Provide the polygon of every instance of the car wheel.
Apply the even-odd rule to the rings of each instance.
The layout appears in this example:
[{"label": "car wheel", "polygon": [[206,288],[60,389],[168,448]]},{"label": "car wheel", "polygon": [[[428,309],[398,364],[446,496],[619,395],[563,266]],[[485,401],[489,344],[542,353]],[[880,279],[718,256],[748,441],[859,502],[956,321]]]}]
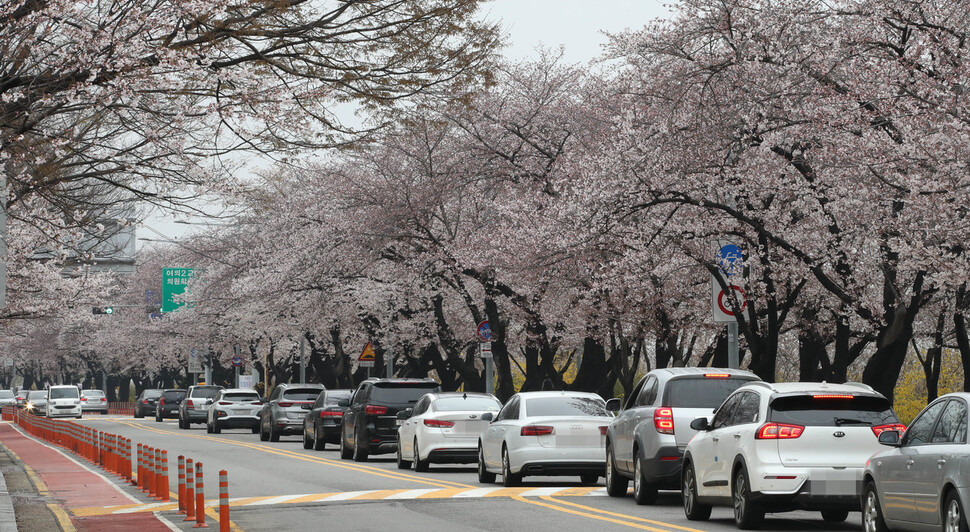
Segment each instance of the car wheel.
[{"label": "car wheel", "polygon": [[682,498],[684,506],[685,515],[688,520],[695,521],[705,521],[709,519],[712,509],[710,505],[703,504],[698,501],[696,478],[692,464],[687,462],[683,468],[682,481]]},{"label": "car wheel", "polygon": [[272,419],[270,417],[269,430],[269,442],[279,442],[280,438],[280,433]]},{"label": "car wheel", "polygon": [[155,420],[157,422],[162,422],[163,419],[160,413],[156,413]]},{"label": "car wheel", "polygon": [[340,457],[343,459],[349,459],[352,457],[352,453],[351,449],[347,446],[346,441],[345,433],[342,428],[340,438],[340,447],[339,445],[340,453]]},{"label": "car wheel", "polygon": [[628,490],[629,480],[621,476],[616,468],[612,449],[611,445],[607,445],[606,450],[606,464],[605,479],[607,494],[613,497],[621,497],[626,495]]},{"label": "car wheel", "polygon": [[843,522],[847,519],[848,515],[848,510],[837,510],[834,509],[830,510],[822,510],[821,515],[824,521],[829,522]]},{"label": "car wheel", "polygon": [[212,432],[215,434],[220,434],[221,432],[221,428],[217,419],[213,421],[213,425]]},{"label": "car wheel", "polygon": [[871,481],[866,483],[863,492],[863,503],[862,514],[863,528],[865,532],[888,532],[889,529],[884,520],[879,502],[875,484]]},{"label": "car wheel", "polygon": [[214,431],[212,423],[207,422],[206,425],[206,430],[208,434],[212,434]]},{"label": "car wheel", "polygon": [[732,487],[732,494],[734,514],[736,525],[739,529],[745,530],[758,529],[764,520],[765,512],[761,506],[751,500],[750,483],[745,469],[741,466],[736,473]]},{"label": "car wheel", "polygon": [[634,468],[634,497],[637,504],[644,505],[653,504],[656,500],[658,491],[656,485],[645,480],[642,465],[642,459],[637,455],[639,451],[635,451]]},{"label": "car wheel", "polygon": [[594,474],[580,475],[580,482],[583,484],[595,484],[599,481],[599,476]]},{"label": "car wheel", "polygon": [[143,418],[144,416],[143,412],[139,409],[135,409],[133,414],[134,416],[134,418]]},{"label": "car wheel", "polygon": [[956,492],[951,491],[948,495],[944,504],[943,515],[944,532],[968,532],[968,525],[966,516],[962,510],[962,506]]},{"label": "car wheel", "polygon": [[397,468],[402,470],[411,468],[411,461],[404,460],[401,450],[401,446],[399,445],[397,450],[396,457]]},{"label": "car wheel", "polygon": [[319,437],[319,434],[315,432],[315,436],[312,442],[312,446],[313,450],[317,451],[321,451],[325,450],[326,444],[326,439]]},{"label": "car wheel", "polygon": [[179,421],[179,428],[185,430],[189,429],[191,427],[190,426],[187,420],[180,418]]},{"label": "car wheel", "polygon": [[429,467],[429,460],[422,460],[420,457],[420,453],[418,445],[416,438],[413,445],[413,460],[414,468],[415,472],[424,472],[428,471]]},{"label": "car wheel", "polygon": [[521,474],[515,474],[511,472],[509,454],[506,447],[503,446],[502,463],[502,467],[503,485],[506,487],[517,487],[521,482],[522,477]]},{"label": "car wheel", "polygon": [[304,429],[303,436],[303,448],[308,450],[312,448],[312,443],[310,439],[307,435],[305,430]]},{"label": "car wheel", "polygon": [[486,468],[484,457],[483,448],[479,445],[478,454],[478,461],[477,470],[479,482],[485,484],[494,483],[496,477],[495,473],[488,472]]},{"label": "car wheel", "polygon": [[82,415],[78,415],[77,414],[76,419],[82,419]]},{"label": "car wheel", "polygon": [[352,457],[354,461],[359,462],[366,462],[368,458],[368,451],[362,449],[361,445],[360,434],[359,429],[355,434],[355,439],[353,453]]},{"label": "car wheel", "polygon": [[260,432],[260,428],[258,425],[252,427],[251,430],[253,434],[256,434]]},{"label": "car wheel", "polygon": [[266,442],[264,441],[269,441],[269,433],[265,430],[264,429],[264,424],[260,418],[259,428],[260,440]]}]

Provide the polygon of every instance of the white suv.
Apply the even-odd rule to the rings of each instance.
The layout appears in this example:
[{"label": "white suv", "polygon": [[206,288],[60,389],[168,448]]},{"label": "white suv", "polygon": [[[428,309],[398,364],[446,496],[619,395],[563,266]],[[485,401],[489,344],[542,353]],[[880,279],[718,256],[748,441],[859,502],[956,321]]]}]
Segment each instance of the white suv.
[{"label": "white suv", "polygon": [[55,385],[48,388],[47,409],[47,417],[64,417],[68,416],[78,418],[82,418],[82,410],[80,398],[80,391],[77,386],[69,385]]},{"label": "white suv", "polygon": [[686,448],[681,485],[686,517],[691,520],[709,519],[712,505],[733,506],[736,525],[742,529],[758,529],[766,513],[800,509],[821,511],[823,519],[830,522],[844,521],[849,511],[859,511],[862,477],[867,459],[880,449],[878,434],[883,431],[904,429],[886,398],[868,386],[857,383],[838,384],[816,383],[778,383],[752,382],[739,388],[727,398],[710,419],[703,417],[693,420],[691,427],[699,431]]}]

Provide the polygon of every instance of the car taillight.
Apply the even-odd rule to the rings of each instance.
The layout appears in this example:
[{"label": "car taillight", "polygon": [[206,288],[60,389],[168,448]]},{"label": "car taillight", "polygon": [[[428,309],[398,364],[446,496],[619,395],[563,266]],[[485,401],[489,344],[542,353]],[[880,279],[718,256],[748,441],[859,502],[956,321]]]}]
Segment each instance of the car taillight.
[{"label": "car taillight", "polygon": [[902,424],[896,423],[898,424],[889,424],[871,427],[871,429],[877,438],[883,431],[896,431],[901,434],[905,432],[906,426]]},{"label": "car taillight", "polygon": [[604,436],[607,434],[608,426],[601,426],[600,425],[599,430],[602,436]]},{"label": "car taillight", "polygon": [[190,399],[189,398],[186,402],[186,407],[189,408],[194,408],[194,404],[192,400]]},{"label": "car taillight", "polygon": [[278,406],[284,408],[292,407],[295,404],[292,402],[278,402]]},{"label": "car taillight", "polygon": [[335,411],[322,410],[320,413],[320,418],[342,418],[343,412],[341,411]]},{"label": "car taillight", "polygon": [[165,402],[164,398],[162,398],[159,400],[159,404],[162,406],[166,405],[165,404]]},{"label": "car taillight", "polygon": [[219,401],[218,404],[221,405],[230,405],[234,404],[232,402],[224,401]]},{"label": "car taillight", "polygon": [[83,401],[87,401],[87,398],[83,397],[79,400]]},{"label": "car taillight", "polygon": [[99,400],[102,402],[106,402],[106,398],[103,397]]},{"label": "car taillight", "polygon": [[668,407],[655,409],[654,416],[654,424],[657,432],[663,434],[674,434],[674,423],[672,409]]},{"label": "car taillight", "polygon": [[423,422],[425,426],[431,427],[442,428],[454,427],[454,422],[450,421],[431,419],[425,419]]},{"label": "car taillight", "polygon": [[365,415],[384,415],[387,411],[387,407],[383,406],[369,405],[365,407]]},{"label": "car taillight", "polygon": [[848,394],[816,394],[811,396],[814,399],[853,399],[855,396]]},{"label": "car taillight", "polygon": [[721,373],[712,373],[710,374],[704,374],[705,379],[706,378],[727,378],[731,375],[727,374]]},{"label": "car taillight", "polygon": [[549,435],[553,433],[555,429],[551,426],[533,425],[528,425],[522,427],[520,431],[520,436],[536,436]]},{"label": "car taillight", "polygon": [[779,423],[769,423],[762,426],[756,435],[756,439],[796,439],[802,434],[804,427],[802,426]]},{"label": "car taillight", "polygon": [[265,404],[265,403],[261,401],[251,403],[254,405],[261,405]]},{"label": "car taillight", "polygon": [[149,401],[146,399],[144,399],[143,402],[143,404],[149,404]]}]

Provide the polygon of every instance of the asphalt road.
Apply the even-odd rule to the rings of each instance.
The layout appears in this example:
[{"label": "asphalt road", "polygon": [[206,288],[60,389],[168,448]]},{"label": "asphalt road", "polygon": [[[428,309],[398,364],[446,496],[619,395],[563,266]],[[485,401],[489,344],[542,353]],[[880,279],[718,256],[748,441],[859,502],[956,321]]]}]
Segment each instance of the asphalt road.
[{"label": "asphalt road", "polygon": [[[571,530],[617,531],[635,529],[659,532],[736,531],[730,508],[715,508],[709,522],[686,521],[678,492],[662,492],[656,506],[637,506],[632,498],[606,497],[601,478],[599,485],[584,485],[572,477],[527,477],[521,489],[507,490],[496,484],[486,486],[479,483],[473,466],[432,466],[428,473],[397,470],[393,455],[378,455],[364,464],[340,459],[335,445],[320,452],[302,449],[301,436],[284,436],[279,443],[263,442],[248,430],[225,430],[219,435],[207,434],[203,425],[193,425],[191,430],[180,430],[173,419],[158,424],[153,418],[139,419],[116,416],[85,416],[83,424],[130,438],[134,444],[141,443],[169,451],[173,491],[176,487],[176,456],[182,455],[204,463],[206,499],[218,499],[218,470],[228,470],[233,523],[244,531],[305,529],[311,525],[350,531],[491,531],[560,532]],[[861,530],[860,513],[851,513],[846,523],[825,523],[817,512],[793,512],[768,515],[763,530],[798,531]],[[191,526],[173,512],[164,513],[185,530]]]}]

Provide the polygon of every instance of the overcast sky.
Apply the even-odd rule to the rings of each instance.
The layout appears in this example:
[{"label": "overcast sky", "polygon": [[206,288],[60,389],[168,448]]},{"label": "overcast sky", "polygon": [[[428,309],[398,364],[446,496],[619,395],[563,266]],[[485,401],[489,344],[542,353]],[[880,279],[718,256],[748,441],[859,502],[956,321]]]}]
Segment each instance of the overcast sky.
[{"label": "overcast sky", "polygon": [[[653,19],[670,16],[660,0],[493,0],[483,5],[483,12],[487,20],[501,20],[508,36],[504,55],[513,60],[537,58],[536,48],[543,47],[553,49],[564,46],[564,60],[573,63],[584,63],[599,56],[607,39],[601,32],[605,31],[614,33],[629,29],[639,29]],[[157,213],[146,220],[145,227],[139,228],[137,233],[140,238],[163,239],[169,238],[178,239],[192,230],[193,226],[173,223],[175,217]],[[207,223],[202,218],[195,223]]]}]

